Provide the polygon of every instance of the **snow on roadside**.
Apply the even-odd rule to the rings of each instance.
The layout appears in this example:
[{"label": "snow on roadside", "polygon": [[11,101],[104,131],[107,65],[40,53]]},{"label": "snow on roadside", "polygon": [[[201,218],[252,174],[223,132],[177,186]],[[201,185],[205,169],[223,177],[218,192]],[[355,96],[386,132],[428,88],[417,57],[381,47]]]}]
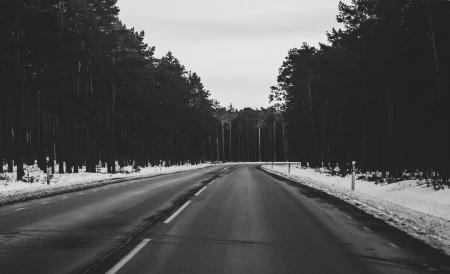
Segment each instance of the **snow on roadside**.
[{"label": "snow on roadside", "polygon": [[56,173],[51,176],[50,184],[47,185],[47,177],[45,173],[40,170],[37,166],[25,166],[25,174],[24,181],[16,181],[16,177],[15,173],[0,173],[0,205],[8,204],[20,201],[43,197],[61,193],[84,189],[122,181],[135,178],[156,176],[156,175],[173,173],[183,171],[201,168],[209,166],[211,164],[188,165],[162,167],[156,166],[144,168],[135,171],[131,166],[125,167],[115,174],[108,174],[105,169],[99,169],[99,173],[87,173],[84,169],[80,169],[79,173],[68,173],[60,174]]},{"label": "snow on roadside", "polygon": [[274,165],[273,170],[269,164],[262,167],[268,171],[311,187],[318,189],[354,205],[370,214],[427,243],[434,247],[438,248],[450,255],[450,189],[436,191],[419,183],[415,180],[410,180],[389,184],[377,184],[357,179],[355,191],[351,191],[351,176],[343,177],[333,176],[310,169],[300,168],[296,166],[291,166],[291,173],[288,175],[288,167],[284,165]]}]

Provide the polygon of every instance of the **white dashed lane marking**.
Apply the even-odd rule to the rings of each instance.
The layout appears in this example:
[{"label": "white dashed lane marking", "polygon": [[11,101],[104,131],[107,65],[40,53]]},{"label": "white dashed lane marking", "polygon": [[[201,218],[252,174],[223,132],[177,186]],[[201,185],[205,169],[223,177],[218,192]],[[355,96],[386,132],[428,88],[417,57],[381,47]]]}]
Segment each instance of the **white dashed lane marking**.
[{"label": "white dashed lane marking", "polygon": [[16,211],[21,211],[27,209],[24,207],[19,208],[13,209]]},{"label": "white dashed lane marking", "polygon": [[144,248],[147,243],[151,241],[151,239],[143,239],[133,250],[124,257],[116,264],[109,270],[104,274],[114,274],[116,273],[127,263],[143,248]]},{"label": "white dashed lane marking", "polygon": [[395,244],[390,242],[389,242],[389,245],[393,247],[398,249],[400,247]]},{"label": "white dashed lane marking", "polygon": [[197,192],[194,196],[197,196],[207,188],[205,185],[204,187]]},{"label": "white dashed lane marking", "polygon": [[170,223],[173,219],[179,215],[191,202],[192,201],[188,201],[180,208],[165,221],[163,222],[166,224]]}]

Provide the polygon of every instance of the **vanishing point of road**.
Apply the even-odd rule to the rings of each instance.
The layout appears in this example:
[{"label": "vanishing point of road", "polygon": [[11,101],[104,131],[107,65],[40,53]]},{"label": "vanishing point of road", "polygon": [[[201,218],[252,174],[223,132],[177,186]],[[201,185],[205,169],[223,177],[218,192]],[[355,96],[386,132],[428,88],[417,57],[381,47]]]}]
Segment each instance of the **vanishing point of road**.
[{"label": "vanishing point of road", "polygon": [[274,177],[261,170],[255,165],[229,165],[212,167],[156,177],[136,179],[94,188],[0,207],[0,273],[111,273],[196,273],[429,273],[450,273],[450,257],[397,230],[344,202],[315,190]]}]

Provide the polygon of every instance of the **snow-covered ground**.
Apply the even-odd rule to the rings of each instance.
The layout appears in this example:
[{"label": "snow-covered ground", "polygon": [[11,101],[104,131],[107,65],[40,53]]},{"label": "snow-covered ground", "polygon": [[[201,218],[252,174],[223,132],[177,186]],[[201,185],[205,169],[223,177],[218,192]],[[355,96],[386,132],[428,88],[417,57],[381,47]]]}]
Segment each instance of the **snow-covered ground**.
[{"label": "snow-covered ground", "polygon": [[273,165],[263,165],[264,169],[306,185],[323,191],[340,198],[400,229],[415,237],[420,239],[437,248],[441,249],[450,255],[450,189],[436,190],[416,180],[408,180],[390,184],[377,184],[368,181],[356,180],[355,192],[351,190],[351,176],[343,177],[333,176],[308,168],[302,168],[292,165],[290,175],[286,165]]},{"label": "snow-covered ground", "polygon": [[98,169],[99,173],[87,173],[84,169],[80,169],[79,173],[69,173],[60,174],[56,173],[51,176],[50,184],[47,184],[47,175],[39,169],[36,165],[32,166],[25,166],[25,172],[24,181],[16,181],[16,173],[0,173],[0,205],[17,201],[26,200],[79,189],[83,189],[107,184],[130,178],[146,177],[183,171],[188,170],[202,168],[210,165],[208,164],[191,165],[187,164],[178,166],[162,167],[157,166],[142,168],[139,170],[134,170],[131,166],[125,167],[115,174],[107,174],[105,168]]}]

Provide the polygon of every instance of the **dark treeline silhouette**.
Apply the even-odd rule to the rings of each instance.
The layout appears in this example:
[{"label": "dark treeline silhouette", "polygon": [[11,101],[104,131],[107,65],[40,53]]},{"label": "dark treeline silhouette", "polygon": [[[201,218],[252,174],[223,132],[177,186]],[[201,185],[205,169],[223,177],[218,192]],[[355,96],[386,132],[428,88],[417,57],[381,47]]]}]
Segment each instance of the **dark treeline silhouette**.
[{"label": "dark treeline silhouette", "polygon": [[280,70],[277,86],[272,87],[271,100],[282,102],[288,127],[289,159],[294,160],[309,161],[318,166],[322,161],[345,164],[356,159],[359,169],[389,171],[390,175],[398,178],[405,169],[412,171],[438,172],[440,178],[448,179],[450,167],[449,161],[450,97],[450,1],[369,0],[353,0],[351,4],[340,3],[337,20],[344,25],[341,29],[328,32],[329,45],[322,44],[317,48],[304,44],[299,48],[291,49]]},{"label": "dark treeline silhouette", "polygon": [[59,172],[78,172],[79,167],[85,165],[88,172],[95,172],[98,162],[106,163],[110,172],[115,172],[116,161],[123,165],[133,162],[139,166],[158,163],[161,159],[167,163],[196,162],[217,158],[214,146],[207,144],[215,139],[217,122],[213,116],[213,103],[197,75],[187,71],[170,52],[162,58],[155,58],[153,48],[143,42],[144,34],[128,28],[119,21],[116,0],[46,0],[42,1],[26,0],[0,1],[0,130],[0,172],[3,172],[3,161],[7,161],[9,172],[17,165],[17,178],[21,179],[24,173],[22,164],[37,161],[42,170],[46,168],[46,156],[54,172],[54,162],[58,163]]},{"label": "dark treeline silhouette", "polygon": [[216,154],[220,157],[216,160],[225,161],[287,161],[287,148],[286,129],[282,113],[274,108],[260,109],[245,108],[241,110],[237,110],[230,106],[228,108],[216,107],[213,113],[219,124],[216,130],[217,139],[215,140]]}]

